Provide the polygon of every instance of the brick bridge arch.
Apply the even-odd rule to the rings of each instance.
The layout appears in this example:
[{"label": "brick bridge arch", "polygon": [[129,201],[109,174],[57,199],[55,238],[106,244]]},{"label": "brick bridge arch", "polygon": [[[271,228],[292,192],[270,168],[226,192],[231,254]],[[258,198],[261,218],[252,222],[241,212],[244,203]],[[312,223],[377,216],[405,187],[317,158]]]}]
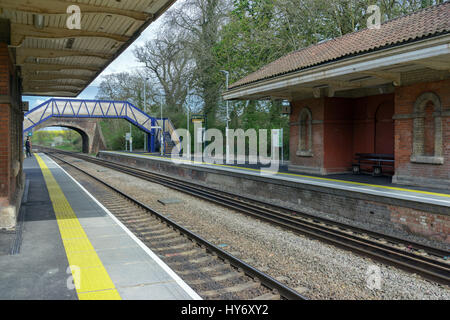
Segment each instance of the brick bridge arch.
[{"label": "brick bridge arch", "polygon": [[75,118],[59,118],[55,117],[47,120],[41,123],[34,127],[34,131],[48,127],[62,127],[71,129],[77,132],[81,135],[82,141],[82,153],[96,153],[100,150],[106,148],[106,144],[102,133],[100,124],[98,119],[93,119],[83,118],[79,119]]}]

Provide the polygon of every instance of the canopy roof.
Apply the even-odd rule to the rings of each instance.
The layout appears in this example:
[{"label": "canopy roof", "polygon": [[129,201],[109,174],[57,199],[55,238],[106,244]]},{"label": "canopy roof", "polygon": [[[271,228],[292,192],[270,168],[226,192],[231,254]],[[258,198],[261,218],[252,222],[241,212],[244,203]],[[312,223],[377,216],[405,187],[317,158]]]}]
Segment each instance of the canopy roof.
[{"label": "canopy roof", "polygon": [[[177,0],[83,0],[79,1],[47,0],[0,0],[0,20],[9,21],[10,36],[9,47],[16,66],[20,66],[23,90],[21,94],[28,95],[55,96],[76,96],[83,90],[121,53],[133,42],[150,23],[154,21],[172,5]],[[77,5],[81,12],[81,29],[70,29],[65,25],[70,14],[66,11],[70,5]]]},{"label": "canopy roof", "polygon": [[[314,90],[334,87],[331,92],[341,91],[366,87],[375,87],[380,85],[394,82],[400,86],[403,75],[409,72],[417,72],[425,67],[433,70],[444,71],[450,70],[450,57],[448,53],[448,40],[450,33],[450,1],[445,3],[427,8],[420,11],[391,20],[382,24],[380,29],[364,29],[293,52],[265,66],[259,70],[230,85],[229,91],[224,94],[226,99],[257,99],[269,97],[291,98],[296,95],[307,97],[307,90],[300,94],[301,89],[310,89],[310,94]],[[431,56],[425,53],[421,56],[411,57],[400,60],[392,58],[390,62],[386,60],[378,64],[367,64],[375,59],[418,50],[426,47],[422,44],[428,40],[428,47],[438,44],[435,40],[439,38],[445,38],[439,44],[446,44],[441,51]],[[332,69],[362,61],[366,61],[366,67],[351,70],[351,68],[337,72],[331,72]],[[323,73],[300,80],[303,75],[311,75],[314,69]],[[284,84],[274,85],[282,80],[287,80]],[[326,79],[331,81],[318,81]],[[415,61],[413,66],[410,61]]]}]

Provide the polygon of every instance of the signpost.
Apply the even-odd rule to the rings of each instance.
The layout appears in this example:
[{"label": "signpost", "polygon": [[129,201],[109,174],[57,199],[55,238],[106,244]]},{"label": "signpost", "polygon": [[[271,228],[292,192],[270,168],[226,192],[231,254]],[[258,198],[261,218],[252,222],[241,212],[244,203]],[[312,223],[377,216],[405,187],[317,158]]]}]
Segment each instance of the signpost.
[{"label": "signpost", "polygon": [[204,150],[206,146],[206,141],[205,137],[207,124],[207,119],[206,115],[200,114],[192,114],[191,119],[192,123],[199,123],[203,126],[196,132],[193,133],[198,135],[197,136],[197,142],[202,142]]},{"label": "signpost", "polygon": [[281,165],[283,165],[284,161],[284,146],[283,139],[284,141],[283,136],[284,138],[283,133],[283,128],[281,128],[280,131],[279,141],[279,145],[281,148]]},{"label": "signpost", "polygon": [[127,146],[127,141],[129,146],[129,151],[132,152],[132,139],[131,132],[127,132],[125,137],[126,141],[126,150],[128,149]]}]

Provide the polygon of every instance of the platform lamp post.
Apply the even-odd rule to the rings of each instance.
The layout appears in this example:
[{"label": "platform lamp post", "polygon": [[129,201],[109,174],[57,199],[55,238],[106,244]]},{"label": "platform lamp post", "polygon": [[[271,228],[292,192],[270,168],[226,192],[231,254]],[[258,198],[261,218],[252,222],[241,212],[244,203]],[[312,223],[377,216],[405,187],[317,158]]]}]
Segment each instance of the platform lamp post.
[{"label": "platform lamp post", "polygon": [[162,108],[163,98],[162,92],[160,90],[160,109],[162,125],[161,126],[161,133],[160,142],[161,140],[160,153],[162,157],[164,153],[163,147],[164,149],[164,136],[163,138],[164,132],[163,133],[164,128],[164,124]]},{"label": "platform lamp post", "polygon": [[[147,77],[148,78],[144,78],[144,112],[147,114],[146,94],[146,82],[147,82],[149,78]],[[145,137],[144,142],[144,152],[149,152],[148,147],[148,134],[146,133],[144,133]]]},{"label": "platform lamp post", "polygon": [[[225,134],[226,140],[226,163],[229,163],[229,148],[228,139],[229,121],[229,102],[230,101],[226,100],[226,136]],[[229,72],[225,70],[221,70],[221,72],[225,74],[226,78],[226,89],[228,92],[229,80]]]},{"label": "platform lamp post", "polygon": [[130,132],[129,148],[130,150],[128,151],[132,152],[132,125],[130,122],[129,126]]},{"label": "platform lamp post", "polygon": [[[187,137],[185,138],[188,138],[190,134],[190,102],[191,100],[189,96],[187,99],[186,109],[187,111]],[[191,160],[190,155],[190,150],[191,146],[190,143],[191,139],[187,139],[186,148],[187,148],[186,153],[188,159],[189,156],[189,160]]]}]

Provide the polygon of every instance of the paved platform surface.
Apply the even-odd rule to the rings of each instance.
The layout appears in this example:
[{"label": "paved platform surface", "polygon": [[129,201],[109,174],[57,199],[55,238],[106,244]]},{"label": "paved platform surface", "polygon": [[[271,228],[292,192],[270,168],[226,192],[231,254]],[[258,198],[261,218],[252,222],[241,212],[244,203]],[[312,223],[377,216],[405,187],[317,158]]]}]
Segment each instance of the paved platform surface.
[{"label": "paved platform surface", "polygon": [[19,253],[11,255],[10,248],[17,247],[16,235],[9,233],[0,234],[0,299],[48,299],[52,300],[101,299],[115,299],[184,300],[201,299],[198,295],[124,226],[61,168],[45,155],[40,154],[35,157],[24,160],[24,167],[28,184],[22,207],[23,223],[18,225],[22,227],[22,239]]},{"label": "paved platform surface", "polygon": [[[281,166],[277,172],[270,171],[268,167],[263,167],[256,165],[239,165],[217,164],[197,161],[181,160],[180,163],[193,166],[225,171],[254,176],[259,176],[284,181],[290,181],[296,183],[306,184],[368,194],[404,200],[408,200],[417,202],[450,207],[450,191],[446,190],[405,186],[392,184],[389,177],[375,177],[364,175],[355,176],[351,174],[347,175],[341,175],[319,176],[289,172],[286,166]],[[173,162],[169,157],[146,153],[134,153],[115,151],[102,151],[102,153],[108,153],[117,154],[160,161]]]}]

